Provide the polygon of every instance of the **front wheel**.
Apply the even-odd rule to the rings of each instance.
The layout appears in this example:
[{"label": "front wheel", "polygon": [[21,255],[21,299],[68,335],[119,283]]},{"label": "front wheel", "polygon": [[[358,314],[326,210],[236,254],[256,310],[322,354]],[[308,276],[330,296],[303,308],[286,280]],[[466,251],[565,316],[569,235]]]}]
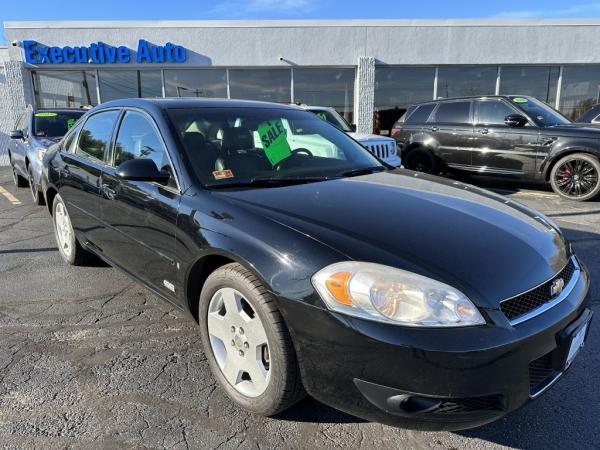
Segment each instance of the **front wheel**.
[{"label": "front wheel", "polygon": [[59,251],[64,261],[71,265],[83,265],[91,258],[91,253],[84,249],[78,241],[75,235],[71,221],[65,204],[60,195],[56,193],[53,203],[53,222],[56,240]]},{"label": "front wheel", "polygon": [[25,179],[18,174],[17,170],[11,162],[12,174],[13,182],[15,186],[19,188],[24,187],[25,187],[27,183]]},{"label": "front wheel", "polygon": [[412,170],[429,174],[437,174],[437,165],[434,156],[428,151],[424,149],[414,149],[408,153],[403,162],[406,169]]},{"label": "front wheel", "polygon": [[558,161],[553,167],[551,171],[550,178],[551,185],[554,191],[562,197],[567,199],[579,201],[584,201],[592,199],[600,193],[600,162],[597,157],[589,154],[579,153],[574,153],[566,156]]},{"label": "front wheel", "polygon": [[35,183],[35,179],[33,173],[33,169],[30,164],[28,167],[28,179],[30,190],[34,204],[39,206],[44,204],[44,199]]},{"label": "front wheel", "polygon": [[267,416],[272,416],[290,407],[305,395],[291,338],[273,298],[257,277],[239,264],[233,263],[219,268],[208,277],[201,292],[199,303],[199,318],[204,349],[213,374],[227,394],[236,404],[248,411]]}]

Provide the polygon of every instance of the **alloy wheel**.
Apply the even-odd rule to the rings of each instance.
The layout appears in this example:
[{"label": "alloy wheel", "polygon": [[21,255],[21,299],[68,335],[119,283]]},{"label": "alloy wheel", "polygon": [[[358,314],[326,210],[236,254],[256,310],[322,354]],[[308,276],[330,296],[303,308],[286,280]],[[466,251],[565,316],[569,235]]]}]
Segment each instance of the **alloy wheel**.
[{"label": "alloy wheel", "polygon": [[29,167],[28,170],[28,180],[31,194],[34,201],[35,202],[37,202],[38,198],[38,193],[37,188],[34,181],[33,173],[31,167]]},{"label": "alloy wheel", "polygon": [[73,229],[66,209],[63,203],[57,203],[55,211],[55,223],[57,240],[61,250],[66,257],[70,257],[73,250]]},{"label": "alloy wheel", "polygon": [[256,311],[240,292],[232,288],[221,288],[213,295],[208,306],[207,325],[211,348],[220,370],[227,381],[239,392],[248,397],[258,397],[266,391],[270,378],[270,358],[268,341],[265,329]]},{"label": "alloy wheel", "polygon": [[586,196],[597,187],[599,180],[599,175],[595,167],[589,161],[581,159],[574,159],[565,162],[559,166],[555,173],[555,183],[557,187],[565,196],[573,198],[578,198]]},{"label": "alloy wheel", "polygon": [[16,169],[13,165],[12,169],[12,173],[14,185],[18,187],[19,185],[19,180],[18,175],[16,171]]}]

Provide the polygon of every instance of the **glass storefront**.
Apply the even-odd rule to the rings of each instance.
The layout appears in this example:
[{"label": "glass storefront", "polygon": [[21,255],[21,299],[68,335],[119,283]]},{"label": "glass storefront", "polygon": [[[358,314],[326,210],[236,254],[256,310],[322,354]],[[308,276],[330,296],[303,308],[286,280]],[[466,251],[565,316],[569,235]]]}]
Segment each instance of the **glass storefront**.
[{"label": "glass storefront", "polygon": [[600,65],[578,65],[574,66],[564,66],[562,76],[561,93],[559,107],[561,111],[568,117],[572,119],[576,119],[593,105],[600,102]]},{"label": "glass storefront", "polygon": [[443,66],[438,68],[437,93],[437,98],[447,98],[463,96],[476,95],[494,94],[496,90],[496,83],[498,72],[498,66]]},{"label": "glass storefront", "polygon": [[499,94],[512,94],[532,96],[549,104],[554,106],[556,99],[556,94],[559,75],[560,70],[558,66],[501,66]]},{"label": "glass storefront", "polygon": [[102,102],[123,98],[145,98],[162,97],[162,79],[160,70],[102,70],[98,72],[98,76],[100,95]]},{"label": "glass storefront", "polygon": [[229,75],[230,97],[233,99],[239,99],[263,101],[281,103],[291,103],[291,71],[288,69],[229,69]]},{"label": "glass storefront", "polygon": [[47,108],[73,107],[75,108],[88,105],[94,105],[98,104],[96,77],[95,71],[41,71],[39,72],[33,72],[33,84],[35,100],[38,107]]},{"label": "glass storefront", "polygon": [[164,70],[165,94],[168,97],[195,97],[218,98],[227,98],[227,73],[225,69],[185,69],[181,70],[168,69]]}]

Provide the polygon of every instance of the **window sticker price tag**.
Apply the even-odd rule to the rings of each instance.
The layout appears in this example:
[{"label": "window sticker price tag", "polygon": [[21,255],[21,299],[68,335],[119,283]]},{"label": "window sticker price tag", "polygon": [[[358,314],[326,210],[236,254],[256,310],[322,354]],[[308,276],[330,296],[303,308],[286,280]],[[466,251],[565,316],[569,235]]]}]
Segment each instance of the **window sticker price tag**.
[{"label": "window sticker price tag", "polygon": [[287,133],[281,120],[279,119],[265,122],[258,125],[257,130],[259,136],[262,143],[264,152],[271,163],[274,166],[281,161],[291,156],[291,149],[287,139]]},{"label": "window sticker price tag", "polygon": [[55,117],[59,114],[52,112],[39,112],[34,114],[36,118],[37,117]]},{"label": "window sticker price tag", "polygon": [[513,102],[518,103],[527,103],[528,101],[528,99],[521,97],[515,97],[513,100]]}]

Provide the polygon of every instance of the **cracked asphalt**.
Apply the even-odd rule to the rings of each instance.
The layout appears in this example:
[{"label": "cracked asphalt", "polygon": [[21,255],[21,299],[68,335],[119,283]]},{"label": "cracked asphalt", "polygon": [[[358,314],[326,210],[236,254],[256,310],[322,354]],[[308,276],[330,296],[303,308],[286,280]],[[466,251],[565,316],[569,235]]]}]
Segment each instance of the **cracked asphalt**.
[{"label": "cracked asphalt", "polygon": [[[245,448],[421,448],[444,449],[471,448],[591,448],[600,441],[600,351],[600,325],[593,324],[587,344],[567,375],[542,397],[500,421],[478,429],[454,433],[417,432],[362,421],[307,398],[291,410],[275,418],[262,418],[238,410],[215,384],[203,353],[196,323],[114,269],[99,264],[95,267],[73,268],[63,263],[56,248],[50,218],[45,208],[32,206],[28,190],[13,187],[8,168],[0,169],[0,185],[23,202],[15,206],[0,194],[0,448]],[[561,226],[592,274],[591,307],[600,315],[598,279],[600,275],[600,202],[578,203],[563,201],[543,188],[477,180],[549,215]]]}]

